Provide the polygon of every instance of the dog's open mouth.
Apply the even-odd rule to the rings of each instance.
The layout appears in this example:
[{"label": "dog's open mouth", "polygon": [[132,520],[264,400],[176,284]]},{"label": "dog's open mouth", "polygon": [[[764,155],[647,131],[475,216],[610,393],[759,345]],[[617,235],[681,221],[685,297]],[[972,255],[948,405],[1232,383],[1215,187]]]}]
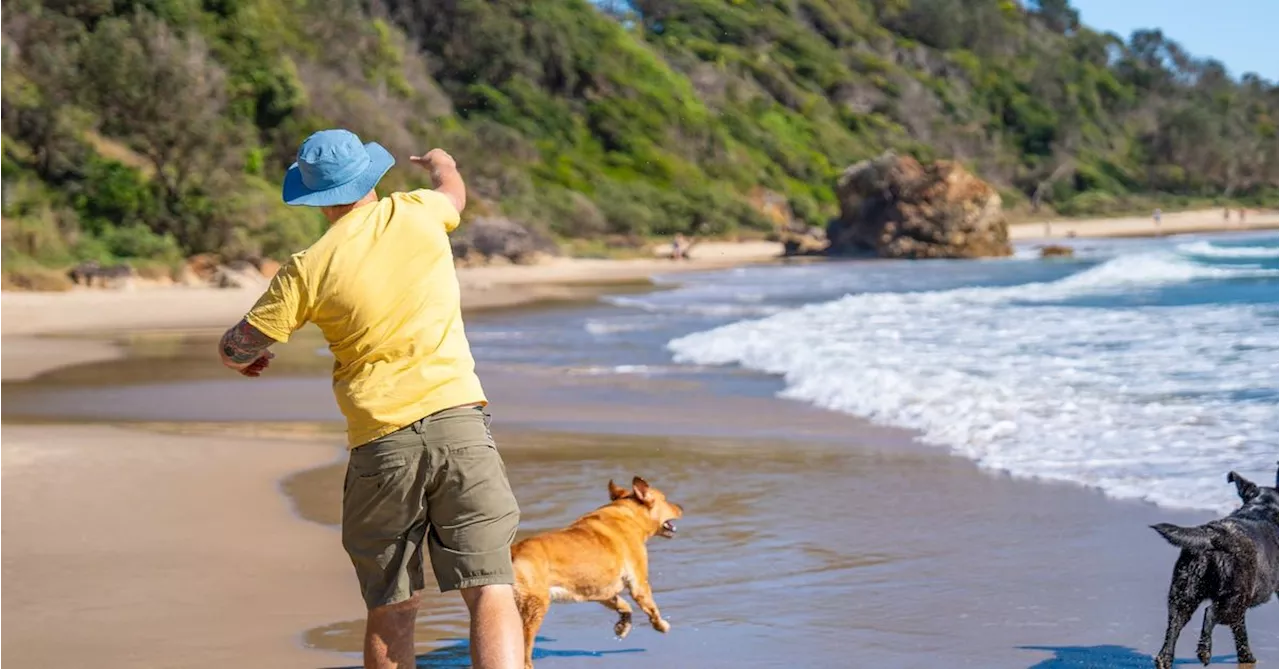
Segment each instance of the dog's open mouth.
[{"label": "dog's open mouth", "polygon": [[659,533],[662,536],[666,538],[672,538],[677,531],[676,526],[673,521],[666,521],[662,523]]}]

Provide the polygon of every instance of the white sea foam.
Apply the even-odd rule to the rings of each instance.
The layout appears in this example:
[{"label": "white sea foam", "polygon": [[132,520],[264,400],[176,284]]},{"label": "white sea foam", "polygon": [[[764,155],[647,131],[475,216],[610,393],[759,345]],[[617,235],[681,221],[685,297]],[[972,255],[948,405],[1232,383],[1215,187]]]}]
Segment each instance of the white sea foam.
[{"label": "white sea foam", "polygon": [[1168,251],[1121,256],[1058,281],[997,288],[968,288],[933,292],[860,294],[678,338],[668,345],[678,362],[712,365],[734,364],[783,377],[782,396],[920,431],[925,440],[1014,475],[1086,484],[1119,498],[1142,499],[1168,506],[1220,510],[1237,503],[1222,477],[1230,469],[1265,471],[1275,459],[1280,412],[1274,402],[1240,401],[1252,393],[1274,394],[1280,372],[1275,305],[1108,308],[1063,305],[1063,299],[1128,292],[1193,281],[1275,276],[1275,272],[1256,268],[1202,265]]},{"label": "white sea foam", "polygon": [[1206,258],[1259,259],[1277,258],[1280,253],[1280,248],[1273,246],[1266,247],[1256,246],[1221,246],[1205,241],[1199,241],[1179,245],[1177,251],[1185,255],[1197,256]]},{"label": "white sea foam", "polygon": [[686,302],[663,302],[659,300],[621,296],[608,296],[603,299],[610,304],[652,312],[678,313],[722,317],[748,317],[774,314],[783,310],[779,307],[754,304],[713,303],[705,304]]},{"label": "white sea foam", "polygon": [[1033,284],[1024,288],[1027,299],[1054,300],[1079,295],[1110,293],[1147,287],[1154,287],[1198,280],[1223,280],[1239,278],[1264,278],[1277,276],[1277,271],[1252,267],[1222,266],[1207,266],[1177,255],[1165,252],[1151,252],[1141,254],[1123,255],[1061,280],[1046,284]]},{"label": "white sea foam", "polygon": [[588,333],[599,336],[646,330],[657,327],[660,323],[651,318],[644,319],[621,317],[613,317],[609,318],[598,318],[588,319],[583,326]]},{"label": "white sea foam", "polygon": [[676,374],[686,374],[692,371],[698,371],[698,367],[670,365],[605,365],[570,368],[566,371],[572,375],[593,376],[625,375],[644,376],[649,377]]}]

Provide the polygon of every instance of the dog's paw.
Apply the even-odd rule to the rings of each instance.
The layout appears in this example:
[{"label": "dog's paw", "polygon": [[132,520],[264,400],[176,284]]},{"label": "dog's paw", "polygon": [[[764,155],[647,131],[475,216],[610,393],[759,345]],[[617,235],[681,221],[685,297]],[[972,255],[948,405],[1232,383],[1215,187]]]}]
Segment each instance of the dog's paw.
[{"label": "dog's paw", "polygon": [[670,630],[671,626],[666,620],[660,618],[652,622],[653,628],[657,631],[661,633],[666,633]]},{"label": "dog's paw", "polygon": [[1196,657],[1203,665],[1208,666],[1211,662],[1211,648],[1204,646],[1198,646],[1197,649]]},{"label": "dog's paw", "polygon": [[1249,650],[1242,653],[1238,653],[1237,660],[1238,664],[1252,664],[1256,663],[1256,659]]},{"label": "dog's paw", "polygon": [[1158,654],[1154,659],[1154,665],[1156,669],[1172,669],[1172,657],[1166,657]]},{"label": "dog's paw", "polygon": [[623,639],[628,635],[632,628],[631,620],[619,620],[614,627],[614,632],[618,639]]}]

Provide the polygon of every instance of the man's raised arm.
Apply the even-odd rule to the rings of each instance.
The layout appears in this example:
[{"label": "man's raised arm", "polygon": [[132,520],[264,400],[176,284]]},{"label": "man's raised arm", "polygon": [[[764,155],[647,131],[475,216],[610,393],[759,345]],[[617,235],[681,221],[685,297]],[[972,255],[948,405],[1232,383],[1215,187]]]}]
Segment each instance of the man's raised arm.
[{"label": "man's raised arm", "polygon": [[454,160],[448,153],[441,149],[433,149],[423,156],[411,156],[410,161],[428,170],[434,186],[434,190],[448,198],[458,212],[462,212],[466,204],[466,190],[465,185]]}]

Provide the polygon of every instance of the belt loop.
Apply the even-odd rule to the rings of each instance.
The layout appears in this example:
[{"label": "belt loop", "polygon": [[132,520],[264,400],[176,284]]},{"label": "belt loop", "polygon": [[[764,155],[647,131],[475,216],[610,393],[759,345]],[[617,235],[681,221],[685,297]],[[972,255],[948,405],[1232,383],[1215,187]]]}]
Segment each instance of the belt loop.
[{"label": "belt loop", "polygon": [[421,435],[423,431],[423,424],[426,419],[424,418],[418,420],[411,424],[412,430],[417,434]]}]

